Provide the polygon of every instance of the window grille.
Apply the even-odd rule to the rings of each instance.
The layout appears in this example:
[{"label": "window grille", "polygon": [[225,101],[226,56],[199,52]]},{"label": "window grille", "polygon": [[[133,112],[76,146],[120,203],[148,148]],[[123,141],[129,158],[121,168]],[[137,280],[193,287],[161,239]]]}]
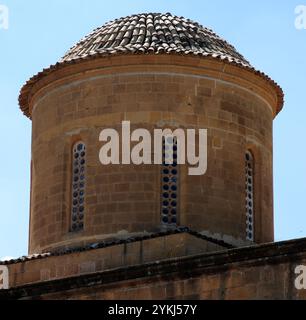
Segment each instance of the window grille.
[{"label": "window grille", "polygon": [[178,224],[178,220],[179,186],[179,179],[178,156],[178,147],[177,138],[173,137],[165,137],[163,140],[163,154],[162,177],[162,197],[161,216],[162,224],[167,226],[171,225],[175,226]]},{"label": "window grille", "polygon": [[246,236],[247,240],[252,241],[254,241],[254,159],[252,153],[249,151],[246,152],[245,164],[246,192]]},{"label": "window grille", "polygon": [[82,231],[84,228],[85,206],[85,190],[86,178],[85,174],[86,158],[86,147],[83,142],[79,142],[74,145],[72,153],[73,153],[72,178],[72,204],[71,220],[72,218],[71,225],[71,231],[73,232]]}]

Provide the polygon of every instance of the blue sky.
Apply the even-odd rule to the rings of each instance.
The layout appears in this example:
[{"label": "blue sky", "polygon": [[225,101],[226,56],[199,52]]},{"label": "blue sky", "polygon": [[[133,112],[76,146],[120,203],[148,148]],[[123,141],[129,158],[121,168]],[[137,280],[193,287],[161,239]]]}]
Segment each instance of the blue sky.
[{"label": "blue sky", "polygon": [[274,122],[275,221],[276,240],[306,237],[306,213],[301,201],[306,197],[306,152],[304,139],[306,135],[306,58],[306,30],[296,30],[294,22],[296,16],[294,12],[296,6],[302,4],[306,5],[306,0],[265,1],[219,0],[190,0],[186,1],[176,0],[135,1],[117,0],[108,1],[94,0],[56,0],[48,1],[26,0],[0,0],[0,4],[9,6],[9,30],[0,30],[0,132],[2,144],[0,162],[1,173],[0,178],[0,258],[6,256],[16,257],[27,254],[29,210],[30,158],[31,123],[19,110],[17,100],[20,88],[29,77],[56,61],[77,41],[95,28],[110,20],[135,13],[146,12],[168,12],[195,20],[212,29],[231,43],[257,68],[265,72],[280,84],[284,90],[286,97],[285,108]]}]

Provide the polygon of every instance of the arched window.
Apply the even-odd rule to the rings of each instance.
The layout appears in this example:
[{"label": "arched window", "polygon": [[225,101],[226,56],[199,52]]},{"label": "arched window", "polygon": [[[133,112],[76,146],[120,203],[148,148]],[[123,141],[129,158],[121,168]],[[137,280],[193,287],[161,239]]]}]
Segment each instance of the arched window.
[{"label": "arched window", "polygon": [[[179,180],[178,157],[178,149],[177,138],[173,137],[167,137],[163,139],[163,154],[162,177],[162,193],[161,218],[162,224],[166,226],[175,226],[178,224],[178,220],[179,188]],[[173,159],[172,164],[169,163],[169,159]]]},{"label": "arched window", "polygon": [[72,188],[71,223],[71,231],[73,232],[82,231],[84,228],[85,204],[85,184],[86,182],[85,177],[86,155],[86,147],[84,143],[80,141],[76,143],[73,147],[72,154],[73,158],[72,173]]},{"label": "arched window", "polygon": [[246,195],[246,239],[250,241],[254,241],[254,159],[253,154],[249,151],[247,151],[245,157],[245,169],[246,187],[246,191],[245,189]]}]

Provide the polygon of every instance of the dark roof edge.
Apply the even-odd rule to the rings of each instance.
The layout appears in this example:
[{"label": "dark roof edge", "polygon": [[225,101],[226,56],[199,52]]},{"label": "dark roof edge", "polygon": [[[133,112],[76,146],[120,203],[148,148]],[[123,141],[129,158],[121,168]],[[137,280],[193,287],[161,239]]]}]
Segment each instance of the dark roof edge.
[{"label": "dark roof edge", "polygon": [[87,251],[100,249],[114,246],[119,245],[132,243],[173,235],[186,233],[201,239],[207,241],[225,248],[226,249],[230,249],[235,248],[234,246],[221,240],[203,235],[197,232],[193,231],[186,227],[179,227],[174,229],[173,229],[156,233],[149,234],[141,236],[136,236],[125,239],[105,241],[97,243],[86,245],[87,246],[60,250],[50,253],[39,254],[28,256],[24,256],[20,258],[6,261],[0,261],[0,265],[9,265],[35,260],[44,259],[49,257],[60,256],[76,253]]}]

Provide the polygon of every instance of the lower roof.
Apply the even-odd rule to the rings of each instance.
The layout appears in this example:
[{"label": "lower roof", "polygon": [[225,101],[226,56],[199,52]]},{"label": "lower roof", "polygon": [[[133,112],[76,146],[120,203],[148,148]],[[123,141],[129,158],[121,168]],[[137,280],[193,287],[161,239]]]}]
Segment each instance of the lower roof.
[{"label": "lower roof", "polygon": [[237,267],[247,265],[247,266],[270,265],[292,262],[299,262],[306,258],[306,239],[295,240],[254,246],[242,248],[237,248],[215,253],[211,253],[172,259],[117,269],[94,273],[63,279],[37,283],[15,288],[0,291],[0,299],[13,299],[34,298],[42,295],[101,286],[102,285],[113,284],[124,281],[139,279],[154,280],[155,278],[168,280],[172,277],[177,278],[188,278],[207,273],[212,274],[219,273],[227,270],[235,265]]},{"label": "lower roof", "polygon": [[178,234],[182,234],[186,233],[219,246],[225,249],[230,249],[235,248],[233,245],[221,240],[201,234],[186,227],[179,227],[172,229],[155,233],[147,234],[140,236],[135,236],[124,239],[113,239],[91,244],[85,246],[73,248],[58,250],[54,252],[39,254],[35,254],[28,256],[24,256],[19,258],[6,261],[0,261],[0,265],[8,265],[17,264],[23,262],[36,260],[49,258],[50,257],[68,255],[74,253],[82,252],[100,249],[119,245],[126,244],[148,240],[157,238],[161,238],[166,236]]}]

